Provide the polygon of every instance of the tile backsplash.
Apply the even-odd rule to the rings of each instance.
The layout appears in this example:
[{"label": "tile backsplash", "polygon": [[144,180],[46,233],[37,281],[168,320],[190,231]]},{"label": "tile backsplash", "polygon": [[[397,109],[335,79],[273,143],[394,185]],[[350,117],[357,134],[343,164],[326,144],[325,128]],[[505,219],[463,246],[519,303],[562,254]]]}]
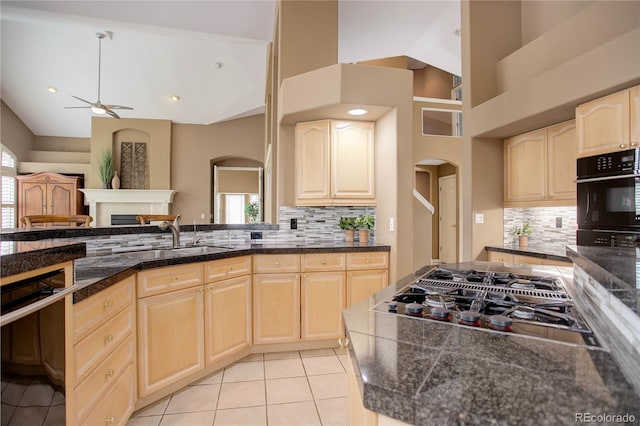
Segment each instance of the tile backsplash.
[{"label": "tile backsplash", "polygon": [[[524,222],[528,221],[533,229],[533,234],[529,237],[532,243],[548,245],[551,247],[558,247],[563,249],[565,245],[574,245],[576,242],[577,220],[575,206],[564,206],[560,207],[542,207],[520,208],[504,208],[504,242],[505,246],[517,243],[517,237],[512,234],[514,228],[518,226],[522,226]],[[561,227],[556,226],[561,223]]]}]

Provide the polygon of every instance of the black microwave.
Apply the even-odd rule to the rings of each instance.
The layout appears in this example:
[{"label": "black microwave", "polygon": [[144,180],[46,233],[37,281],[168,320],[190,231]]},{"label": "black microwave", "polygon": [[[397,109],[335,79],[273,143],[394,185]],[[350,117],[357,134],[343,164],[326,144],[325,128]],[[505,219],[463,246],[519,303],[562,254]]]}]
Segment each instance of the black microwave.
[{"label": "black microwave", "polygon": [[594,230],[640,231],[640,149],[631,149],[607,154],[577,159],[577,223],[579,229]]}]

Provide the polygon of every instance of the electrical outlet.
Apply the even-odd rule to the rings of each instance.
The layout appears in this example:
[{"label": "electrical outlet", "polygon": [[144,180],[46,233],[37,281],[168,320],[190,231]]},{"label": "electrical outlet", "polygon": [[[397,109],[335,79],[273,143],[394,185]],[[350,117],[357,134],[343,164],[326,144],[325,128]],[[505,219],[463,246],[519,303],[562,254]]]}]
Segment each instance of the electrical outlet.
[{"label": "electrical outlet", "polygon": [[253,239],[262,239],[263,237],[262,232],[251,232],[251,234],[250,238]]},{"label": "electrical outlet", "polygon": [[295,230],[293,229],[297,229],[297,220],[296,218],[292,218],[291,220],[290,218],[290,229]]},{"label": "electrical outlet", "polygon": [[562,217],[556,217],[556,228],[562,228]]}]

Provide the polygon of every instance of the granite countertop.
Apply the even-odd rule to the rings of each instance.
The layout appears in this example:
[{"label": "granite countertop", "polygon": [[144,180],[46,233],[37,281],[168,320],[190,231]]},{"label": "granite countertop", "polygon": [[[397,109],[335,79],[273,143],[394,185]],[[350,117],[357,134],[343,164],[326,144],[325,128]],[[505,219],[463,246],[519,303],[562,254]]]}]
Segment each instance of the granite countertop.
[{"label": "granite countertop", "polygon": [[[610,352],[603,348],[594,348],[431,321],[414,319],[368,309],[389,297],[430,268],[425,268],[343,312],[350,343],[349,347],[365,407],[395,419],[418,425],[445,424],[497,424],[544,425],[575,424],[577,413],[634,415],[636,423],[640,418],[640,399],[619,369]],[[502,271],[515,269],[500,263],[472,262],[450,266],[454,268]],[[524,265],[517,270],[554,271],[570,279],[569,268]]]},{"label": "granite countertop", "polygon": [[629,248],[588,246],[567,246],[567,254],[575,264],[581,267],[611,292],[624,291],[629,291],[640,292],[640,249]]},{"label": "granite countertop", "polygon": [[5,277],[69,261],[86,256],[86,243],[73,243],[47,240],[43,241],[2,241],[0,244],[0,277]]},{"label": "granite countertop", "polygon": [[516,243],[509,244],[505,244],[502,246],[485,246],[485,250],[521,255],[543,258],[544,259],[556,260],[560,261],[571,262],[571,260],[566,253],[566,246],[562,246],[538,243],[533,242],[529,242],[529,245],[525,247],[520,246]]}]

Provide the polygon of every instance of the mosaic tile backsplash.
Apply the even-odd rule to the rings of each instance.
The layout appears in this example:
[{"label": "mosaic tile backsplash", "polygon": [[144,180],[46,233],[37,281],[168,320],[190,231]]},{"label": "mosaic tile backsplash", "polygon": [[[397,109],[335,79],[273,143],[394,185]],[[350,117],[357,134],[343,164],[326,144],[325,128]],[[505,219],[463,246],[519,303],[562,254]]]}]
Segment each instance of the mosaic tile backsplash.
[{"label": "mosaic tile backsplash", "polygon": [[[558,248],[563,250],[566,245],[574,245],[576,242],[577,220],[575,207],[562,206],[564,207],[508,208],[504,208],[504,241],[505,245],[510,245],[517,242],[517,237],[512,234],[515,227],[522,226],[524,222],[528,221],[533,229],[533,233],[530,237],[530,241],[539,244],[547,245],[551,248]],[[562,227],[556,227],[559,223]]]}]

